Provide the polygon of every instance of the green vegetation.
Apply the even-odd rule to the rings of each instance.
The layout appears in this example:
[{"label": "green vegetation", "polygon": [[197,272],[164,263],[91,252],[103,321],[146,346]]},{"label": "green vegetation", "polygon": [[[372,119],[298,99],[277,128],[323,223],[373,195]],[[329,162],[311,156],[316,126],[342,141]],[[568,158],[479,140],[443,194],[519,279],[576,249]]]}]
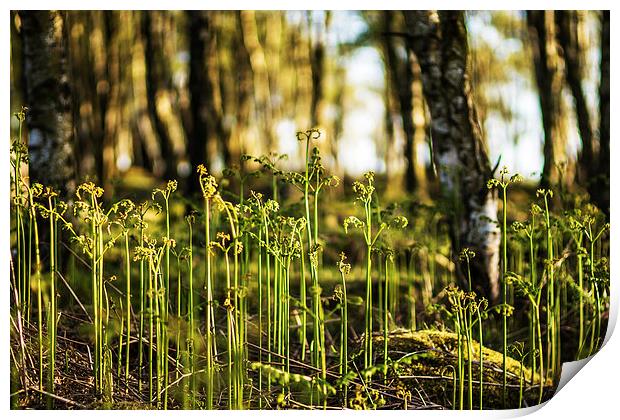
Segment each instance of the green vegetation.
[{"label": "green vegetation", "polygon": [[[324,187],[336,187],[339,179],[326,175],[317,146],[310,152],[310,143],[321,138],[316,129],[297,134],[307,150],[303,172],[286,171],[265,157],[241,159],[241,167],[220,182],[201,165],[197,170],[203,203],[181,200],[174,180],[152,191],[151,199],[138,204],[127,197],[108,206],[102,188],[91,182],[82,183],[66,204],[52,188],[29,182],[19,169],[27,159],[21,136],[12,147],[12,287],[12,322],[14,358],[36,353],[39,358],[21,385],[24,395],[36,392],[24,405],[112,407],[196,408],[373,408],[448,407],[456,409],[515,407],[540,403],[552,392],[561,361],[594,353],[601,344],[608,301],[608,225],[599,210],[576,194],[570,200],[553,202],[552,189],[538,190],[539,204],[531,203],[528,216],[522,222],[523,203],[508,200],[507,187],[521,179],[517,174],[508,179],[506,168],[487,184],[502,191],[501,302],[491,303],[478,293],[472,267],[479,257],[467,247],[451,262],[447,235],[438,208],[402,201],[381,209],[377,177],[371,172],[352,184],[352,199],[362,207],[351,207],[346,185],[344,201]],[[82,381],[90,381],[89,402],[74,401],[64,384],[67,369],[79,369]],[[281,191],[279,202],[259,190]],[[64,262],[71,256],[80,264],[70,271]],[[566,325],[576,332],[571,338],[559,333]],[[422,400],[413,389],[422,389],[431,400]],[[220,186],[239,187],[239,196]],[[456,263],[461,265],[463,278],[459,281]],[[329,198],[330,205],[321,205],[321,197]],[[363,233],[361,242],[351,227]]]}]

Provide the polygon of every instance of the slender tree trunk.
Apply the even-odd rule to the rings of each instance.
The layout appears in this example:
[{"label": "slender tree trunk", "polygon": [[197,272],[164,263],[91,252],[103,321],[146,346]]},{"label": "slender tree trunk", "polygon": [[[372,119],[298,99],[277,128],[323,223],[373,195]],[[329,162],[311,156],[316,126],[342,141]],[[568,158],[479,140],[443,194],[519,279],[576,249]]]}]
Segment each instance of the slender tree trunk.
[{"label": "slender tree trunk", "polygon": [[599,208],[609,216],[610,214],[610,10],[602,11],[601,26],[601,76],[599,90],[599,108],[600,116],[599,139],[600,145],[598,159],[598,172],[596,178],[593,178],[591,184],[590,195]]},{"label": "slender tree trunk", "polygon": [[229,167],[234,163],[229,145],[230,130],[227,130],[224,125],[224,117],[225,99],[221,72],[223,65],[220,61],[219,54],[223,36],[222,23],[222,15],[218,14],[213,14],[210,18],[211,35],[208,40],[206,47],[207,84],[209,93],[207,97],[208,120],[208,124],[211,128],[209,131],[208,141],[211,148],[211,154],[215,155],[219,149],[225,166]]},{"label": "slender tree trunk", "polygon": [[557,38],[562,50],[565,63],[564,69],[567,83],[571,91],[574,102],[579,132],[582,142],[582,149],[579,161],[579,178],[586,186],[589,182],[589,174],[595,168],[592,168],[594,151],[594,137],[591,118],[582,84],[584,66],[578,40],[579,26],[578,12],[574,11],[562,11],[560,10],[555,12],[555,17],[557,29]]},{"label": "slender tree trunk", "polygon": [[394,148],[395,140],[395,131],[394,116],[396,113],[394,109],[394,95],[392,94],[395,90],[392,84],[389,72],[386,65],[386,70],[384,73],[384,81],[385,85],[384,92],[384,102],[385,110],[384,114],[385,142],[385,153],[384,157],[385,163],[385,170],[388,190],[390,189],[398,183],[399,179],[396,178],[396,172],[394,169],[394,164],[397,158]]},{"label": "slender tree trunk", "polygon": [[[413,72],[409,58],[411,52],[408,50],[405,60],[398,57],[394,43],[395,41],[394,37],[390,35],[384,36],[384,46],[387,64],[387,71],[390,76],[391,85],[395,91],[400,112],[405,140],[404,152],[406,161],[405,182],[407,192],[413,193],[417,186],[416,174],[414,169],[416,158],[414,144],[413,101],[412,89],[413,77]],[[394,30],[393,25],[394,12],[390,11],[383,12],[384,22],[384,30],[386,34],[391,34]]]},{"label": "slender tree trunk", "polygon": [[[145,46],[140,36],[140,17],[136,11],[120,11],[120,41],[119,57],[121,79],[119,88],[121,116],[122,125],[117,138],[119,159],[125,155],[133,157],[136,151],[144,148],[149,158],[153,174],[157,177],[164,177],[168,150],[167,145],[163,145],[157,134],[156,124],[149,110],[147,66],[145,60]],[[125,122],[128,115],[130,120],[128,125],[132,131],[126,133]],[[119,161],[121,169],[123,161]],[[131,90],[126,88],[131,85]],[[128,44],[132,48],[126,48]]]},{"label": "slender tree trunk", "polygon": [[90,37],[89,44],[90,52],[92,56],[94,75],[94,82],[96,110],[95,115],[96,127],[93,134],[94,146],[94,167],[100,184],[104,176],[103,167],[103,147],[105,135],[105,117],[109,101],[110,86],[108,73],[108,69],[106,64],[109,45],[109,37],[107,12],[101,11],[91,11],[90,17],[93,30]]},{"label": "slender tree trunk", "polygon": [[409,63],[413,72],[412,76],[413,80],[412,91],[413,120],[414,132],[412,151],[413,169],[415,175],[416,183],[415,196],[424,202],[429,200],[428,181],[426,170],[426,165],[417,152],[421,144],[428,144],[427,135],[427,130],[426,106],[424,100],[421,71],[420,66],[414,54],[409,53]]},{"label": "slender tree trunk", "polygon": [[199,163],[209,167],[207,160],[207,150],[208,122],[207,95],[211,94],[206,90],[208,85],[205,52],[210,36],[210,27],[207,12],[203,11],[188,11],[187,15],[188,21],[188,37],[190,41],[189,49],[190,54],[189,73],[190,113],[191,114],[190,123],[187,131],[188,135],[190,161],[192,169],[192,175],[188,184],[189,191],[193,193],[199,191],[198,178],[194,173]]},{"label": "slender tree trunk", "polygon": [[21,30],[23,46],[23,78],[25,90],[25,98],[28,109],[26,121],[29,132],[29,153],[30,157],[29,174],[31,182],[38,182],[55,187],[65,194],[70,193],[75,189],[73,151],[73,130],[71,90],[67,73],[66,26],[61,12],[51,11],[22,11],[20,15],[22,25]]},{"label": "slender tree trunk", "polygon": [[264,51],[259,39],[256,17],[256,12],[246,10],[239,13],[242,25],[242,30],[243,42],[249,57],[253,76],[255,108],[259,130],[265,139],[268,151],[271,151],[276,145],[274,141],[272,131],[273,127],[271,95],[269,77],[267,69],[267,64]]},{"label": "slender tree trunk", "polygon": [[[332,136],[331,140],[329,141],[330,153],[332,155],[334,163],[333,169],[333,173],[344,178],[344,176],[341,163],[339,159],[339,145],[338,141],[343,130],[344,123],[345,95],[345,85],[346,72],[343,67],[337,67],[334,71],[334,82],[335,90],[332,103],[335,109],[335,113],[333,121]],[[340,183],[341,187],[344,183]]]},{"label": "slender tree trunk", "polygon": [[235,149],[238,154],[246,153],[247,152],[245,143],[250,122],[250,118],[252,106],[252,95],[253,83],[250,59],[246,49],[243,44],[242,29],[242,23],[239,15],[237,12],[236,17],[237,28],[236,35],[234,39],[235,51],[236,89],[237,96],[236,101],[237,106],[235,110],[236,116],[235,125],[231,137],[231,143],[236,143]]},{"label": "slender tree trunk", "polygon": [[[286,55],[282,55],[285,38],[285,34],[284,30],[287,24],[285,12],[280,11],[276,12],[272,11],[270,12],[264,12],[264,24],[267,29],[264,38],[266,57],[267,70],[270,87],[271,96],[275,98],[280,98],[282,94],[282,85],[285,79]],[[272,121],[277,122],[281,120],[285,103],[282,99],[271,100],[271,117]]]},{"label": "slender tree trunk", "polygon": [[118,12],[110,11],[104,11],[104,17],[106,32],[106,42],[108,46],[105,61],[108,88],[107,101],[104,117],[104,127],[103,140],[101,146],[101,150],[100,181],[106,191],[109,191],[109,181],[115,174],[115,164],[116,156],[115,144],[118,137],[117,131],[121,125],[122,112],[120,111],[121,103],[119,90],[120,88],[120,62],[119,21]]},{"label": "slender tree trunk", "polygon": [[119,171],[125,171],[133,164],[135,154],[144,153],[148,167],[156,176],[160,176],[163,168],[159,146],[147,109],[146,88],[144,69],[143,53],[141,43],[135,42],[134,31],[136,21],[134,12],[126,11],[105,11],[104,16],[108,45],[105,62],[107,77],[106,81],[109,88],[104,118],[104,133],[102,149],[102,171],[101,182],[108,198],[113,195],[113,179],[117,176]]},{"label": "slender tree trunk", "polygon": [[12,112],[18,112],[25,103],[23,80],[23,59],[22,42],[20,32],[18,25],[21,22],[18,11],[12,10],[10,13],[10,108]]},{"label": "slender tree trunk", "polygon": [[311,115],[311,126],[315,127],[323,125],[324,91],[324,82],[326,69],[325,54],[325,36],[331,20],[331,13],[328,11],[324,11],[324,21],[319,25],[320,29],[314,26],[312,20],[312,12],[308,12],[310,32],[310,65],[312,77],[312,90],[310,111]]},{"label": "slender tree trunk", "polygon": [[[65,19],[68,36],[68,61],[67,66],[69,78],[72,82],[72,97],[73,119],[76,123],[74,135],[76,171],[78,178],[83,175],[96,173],[96,151],[92,144],[102,140],[101,122],[97,120],[99,116],[96,97],[96,86],[94,71],[84,71],[84,69],[94,69],[90,47],[89,34],[95,33],[92,26],[91,11],[75,11],[66,14]],[[100,54],[104,49],[99,49]]]},{"label": "slender tree trunk", "polygon": [[164,165],[163,174],[166,179],[176,178],[176,164],[172,150],[172,142],[169,133],[169,129],[164,120],[165,116],[158,104],[166,99],[169,109],[169,101],[166,90],[162,83],[168,79],[162,42],[163,40],[161,22],[153,22],[153,18],[156,18],[157,11],[141,11],[141,36],[144,47],[144,57],[146,77],[146,84],[147,106],[150,117],[154,124],[155,131],[160,145]]},{"label": "slender tree trunk", "polygon": [[236,11],[227,11],[219,13],[214,16],[213,24],[215,33],[215,41],[213,45],[214,54],[207,62],[212,80],[214,97],[213,101],[215,109],[214,115],[217,119],[221,132],[217,136],[218,147],[223,157],[225,168],[239,163],[239,145],[233,140],[234,130],[234,121],[236,117],[237,103],[237,73],[234,55],[236,47],[235,42],[237,35]]},{"label": "slender tree trunk", "polygon": [[544,134],[544,162],[541,185],[548,186],[557,184],[559,180],[559,175],[556,165],[565,160],[566,127],[563,109],[562,92],[563,83],[562,68],[562,63],[559,56],[555,39],[554,11],[527,11],[527,20],[534,62],[536,83],[538,87]]},{"label": "slender tree trunk", "polygon": [[438,12],[434,11],[405,11],[405,18],[408,35],[406,39],[408,48],[415,53],[421,68],[423,89],[431,114],[431,127],[442,192],[453,208],[451,227],[452,244],[455,256],[463,246],[473,249],[479,257],[471,268],[476,287],[493,300],[497,300],[499,293],[498,274],[500,237],[497,226],[497,194],[486,186],[487,181],[492,175],[471,93],[469,74],[467,68],[469,55],[464,15],[461,11]]},{"label": "slender tree trunk", "polygon": [[[289,94],[287,98],[293,105],[293,109],[290,114],[298,128],[305,127],[310,127],[311,123],[311,110],[310,112],[312,93],[312,73],[311,69],[309,44],[301,34],[309,32],[308,19],[300,19],[299,23],[289,28],[288,35],[288,45],[290,45],[289,56],[288,60],[292,63],[291,68],[291,84],[289,84]],[[298,159],[303,161],[305,152],[303,148],[299,148]]]}]

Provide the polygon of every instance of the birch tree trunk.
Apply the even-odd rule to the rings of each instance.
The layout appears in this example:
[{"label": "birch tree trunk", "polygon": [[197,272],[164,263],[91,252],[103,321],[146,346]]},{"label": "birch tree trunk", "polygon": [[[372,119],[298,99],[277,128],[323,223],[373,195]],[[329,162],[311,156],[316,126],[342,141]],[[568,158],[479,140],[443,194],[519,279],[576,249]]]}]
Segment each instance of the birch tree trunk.
[{"label": "birch tree trunk", "polygon": [[73,150],[73,126],[71,92],[67,70],[66,29],[62,13],[55,11],[22,11],[20,15],[23,46],[23,76],[25,91],[25,98],[28,109],[26,121],[29,132],[29,149],[30,161],[29,170],[30,182],[37,182],[57,188],[64,194],[70,193],[75,189]]},{"label": "birch tree trunk", "polygon": [[[469,74],[467,69],[469,54],[463,11],[405,11],[407,33],[406,40],[408,48],[416,55],[421,69],[423,90],[431,113],[431,130],[435,157],[443,196],[447,199],[452,211],[450,229],[454,256],[463,248],[467,247],[474,250],[477,256],[472,267],[472,280],[474,287],[494,301],[499,297],[499,251],[500,237],[497,225],[497,193],[487,188],[486,184],[492,173],[483,140],[471,92]],[[463,272],[459,275],[464,280]]]}]

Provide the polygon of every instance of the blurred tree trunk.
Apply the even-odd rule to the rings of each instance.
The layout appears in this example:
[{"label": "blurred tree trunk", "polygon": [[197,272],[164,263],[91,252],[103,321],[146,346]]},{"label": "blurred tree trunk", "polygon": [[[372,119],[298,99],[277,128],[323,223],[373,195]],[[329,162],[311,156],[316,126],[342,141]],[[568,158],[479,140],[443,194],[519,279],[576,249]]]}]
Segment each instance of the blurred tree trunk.
[{"label": "blurred tree trunk", "polygon": [[214,115],[220,128],[218,143],[224,160],[224,166],[229,168],[239,163],[241,147],[241,139],[236,138],[236,121],[238,117],[238,98],[239,80],[238,69],[235,57],[239,48],[238,37],[237,11],[228,11],[217,14],[218,18],[214,21],[216,36],[214,59],[208,61],[208,66],[213,67],[214,104],[216,111]]},{"label": "blurred tree trunk", "polygon": [[[334,71],[334,86],[333,107],[334,105],[333,131],[332,138],[329,142],[330,152],[334,160],[333,173],[339,176],[344,177],[341,163],[339,159],[339,143],[338,141],[343,131],[344,124],[345,102],[346,71],[344,67],[340,66],[337,66]],[[339,185],[343,186],[344,182]]]},{"label": "blurred tree trunk", "polygon": [[[151,162],[152,173],[159,178],[165,176],[165,170],[169,152],[169,147],[163,145],[157,133],[156,122],[152,116],[149,109],[147,69],[145,46],[140,33],[141,24],[140,11],[120,11],[120,30],[121,41],[120,56],[121,70],[120,95],[122,115],[121,121],[125,124],[126,115],[131,116],[127,126],[131,129],[126,133],[125,128],[121,127],[118,140],[119,169],[125,170],[127,160],[125,156],[132,158],[134,151],[144,148]],[[132,46],[127,49],[124,45]],[[126,89],[129,85],[133,89]]]},{"label": "blurred tree trunk", "polygon": [[[311,119],[312,75],[309,45],[304,36],[305,33],[309,33],[311,29],[308,24],[308,19],[300,19],[299,23],[289,28],[289,46],[290,44],[289,58],[291,65],[292,82],[290,85],[290,99],[294,105],[293,111],[291,117],[294,118],[297,129],[303,129],[311,126]],[[303,161],[304,157],[304,150],[300,146],[299,151],[299,159]]]},{"label": "blurred tree trunk", "polygon": [[73,152],[73,131],[71,89],[68,76],[66,25],[61,12],[53,11],[20,11],[23,57],[23,78],[25,90],[25,98],[28,109],[26,122],[29,132],[29,150],[30,160],[29,171],[30,181],[52,186],[60,190],[63,195],[71,193],[75,188]]},{"label": "blurred tree trunk", "polygon": [[396,188],[400,183],[395,170],[394,169],[394,163],[398,160],[394,149],[396,137],[395,130],[394,115],[396,114],[394,102],[395,102],[394,93],[395,89],[392,85],[392,81],[390,75],[391,72],[386,69],[384,73],[384,83],[385,85],[383,98],[385,110],[384,115],[385,137],[386,135],[385,148],[385,170],[388,190],[393,188],[402,191],[400,188]]},{"label": "blurred tree trunk", "polygon": [[600,116],[599,139],[600,144],[598,160],[598,170],[595,177],[591,178],[591,184],[590,195],[599,208],[606,213],[609,218],[610,212],[610,10],[602,11],[601,22],[601,74],[599,90],[599,108]]},{"label": "blurred tree trunk", "polygon": [[[498,275],[500,237],[497,226],[497,194],[485,186],[492,174],[471,93],[470,81],[467,66],[469,55],[463,11],[436,12],[432,11],[406,11],[407,45],[415,54],[420,64],[424,93],[431,112],[431,127],[442,192],[452,207],[454,213],[450,228],[454,256],[464,247],[472,248],[478,255],[472,268],[472,278],[477,289],[485,294],[492,300],[497,300],[499,293]],[[460,273],[462,282],[465,277]]]},{"label": "blurred tree trunk", "polygon": [[330,25],[331,15],[330,11],[324,11],[324,20],[318,25],[313,25],[311,10],[308,14],[310,33],[309,32],[310,52],[310,66],[312,78],[312,90],[310,111],[311,117],[311,127],[321,127],[325,130],[323,116],[325,104],[324,97],[324,82],[326,70],[325,53],[325,41],[326,33]]},{"label": "blurred tree trunk", "polygon": [[92,11],[90,17],[93,31],[90,36],[89,48],[92,55],[95,96],[96,100],[95,126],[93,135],[94,147],[94,158],[95,172],[101,184],[104,175],[102,158],[105,133],[105,116],[109,101],[110,85],[107,64],[107,53],[109,46],[108,42],[109,40],[106,12],[102,11]]},{"label": "blurred tree trunk", "polygon": [[144,156],[145,167],[153,172],[154,176],[161,176],[163,169],[163,163],[158,141],[147,108],[146,82],[143,47],[134,30],[140,24],[135,12],[127,11],[104,11],[104,17],[107,49],[105,59],[106,108],[105,106],[101,181],[104,186],[106,197],[113,195],[113,181],[120,173],[128,170],[134,162],[135,157],[139,154]]},{"label": "blurred tree trunk", "polygon": [[208,132],[208,151],[212,156],[216,156],[219,150],[225,167],[229,167],[234,163],[229,145],[230,130],[226,129],[224,122],[225,108],[226,109],[224,87],[225,82],[222,79],[223,64],[220,60],[220,54],[224,48],[222,22],[226,18],[220,13],[212,13],[209,18],[209,22],[211,29],[211,34],[206,45],[206,51],[205,55],[206,59],[208,93],[206,102],[208,111],[207,116],[210,129]]},{"label": "blurred tree trunk", "polygon": [[265,55],[264,51],[259,39],[256,17],[255,11],[245,10],[239,12],[242,25],[242,30],[243,42],[249,57],[253,76],[255,109],[259,130],[269,151],[276,147],[273,136],[273,124],[271,95],[269,77]]},{"label": "blurred tree trunk", "polygon": [[109,89],[105,65],[106,46],[102,21],[102,12],[96,11],[74,11],[67,13],[66,19],[69,47],[69,69],[72,82],[72,99],[75,125],[75,157],[77,174],[81,178],[95,175],[99,183],[102,178],[102,168],[101,161],[104,132],[104,116],[107,102],[106,97]]},{"label": "blurred tree trunk", "polygon": [[271,120],[277,123],[282,117],[283,105],[281,87],[284,80],[284,65],[286,64],[283,59],[284,28],[286,27],[286,19],[285,12],[277,11],[263,12],[263,19],[265,27],[265,46],[267,70],[270,89],[271,101]]},{"label": "blurred tree trunk", "polygon": [[22,61],[23,57],[21,37],[20,33],[21,29],[21,20],[18,11],[11,9],[10,16],[10,106],[11,112],[19,112],[25,103],[24,94],[24,88],[22,85],[23,79],[22,75],[23,67]]},{"label": "blurred tree trunk", "polygon": [[563,79],[562,70],[562,63],[559,56],[555,36],[554,11],[527,11],[527,22],[533,56],[536,82],[538,88],[544,134],[544,163],[541,181],[542,186],[548,187],[559,183],[559,173],[556,166],[565,160],[565,144],[567,131],[562,96]]},{"label": "blurred tree trunk", "polygon": [[[159,11],[141,11],[141,36],[144,47],[144,53],[146,80],[147,108],[158,138],[164,165],[163,174],[166,179],[172,179],[176,177],[176,165],[170,132],[175,129],[169,126],[172,113],[167,84],[169,79],[167,66],[163,43],[165,35],[163,33],[163,23]],[[157,20],[153,24],[153,19]]]},{"label": "blurred tree trunk", "polygon": [[580,25],[578,11],[564,11],[558,10],[555,17],[557,28],[557,38],[560,45],[565,63],[564,69],[567,83],[571,91],[573,97],[579,132],[582,143],[582,149],[579,161],[578,175],[580,180],[587,187],[589,183],[589,174],[593,171],[594,137],[591,118],[582,84],[584,73],[583,53],[580,49],[579,42]]},{"label": "blurred tree trunk", "polygon": [[249,55],[243,44],[242,29],[242,24],[239,12],[237,12],[235,21],[236,23],[236,28],[234,40],[234,59],[236,82],[236,95],[237,93],[235,115],[236,115],[235,122],[231,136],[231,143],[235,143],[237,153],[240,155],[247,152],[245,144],[248,136],[247,132],[250,124],[250,117],[252,106],[252,93],[253,83],[251,71],[251,67]]},{"label": "blurred tree trunk", "polygon": [[119,89],[120,89],[121,67],[120,61],[119,18],[117,12],[109,11],[105,11],[104,15],[106,31],[106,43],[108,47],[106,51],[106,57],[105,61],[108,87],[107,104],[104,117],[104,130],[103,139],[101,147],[101,170],[100,181],[104,187],[105,191],[108,191],[109,181],[115,173],[115,156],[116,142],[118,138],[116,130],[120,128],[122,115],[120,108],[121,104]]},{"label": "blurred tree trunk", "polygon": [[426,105],[424,101],[422,78],[419,62],[413,53],[408,53],[409,65],[412,70],[412,94],[413,124],[414,130],[412,150],[413,170],[415,174],[416,184],[415,194],[417,199],[424,201],[429,201],[429,192],[428,179],[426,171],[426,165],[417,152],[420,145],[429,145],[427,138],[427,130]]},{"label": "blurred tree trunk", "polygon": [[398,16],[392,11],[383,11],[383,27],[384,35],[382,39],[384,52],[386,60],[386,72],[389,76],[392,94],[398,107],[401,118],[405,143],[404,152],[406,166],[405,171],[405,185],[406,191],[423,200],[428,199],[426,173],[425,168],[417,153],[418,145],[425,139],[424,116],[424,107],[419,64],[415,56],[409,49],[405,50],[406,57],[399,56],[397,50],[399,38],[392,35],[402,32],[398,23],[394,21]]},{"label": "blurred tree trunk", "polygon": [[[414,192],[417,186],[416,174],[414,167],[416,160],[414,142],[413,105],[412,85],[413,81],[413,73],[409,58],[411,52],[407,49],[407,55],[404,60],[397,56],[394,41],[394,37],[390,35],[383,36],[384,42],[384,47],[387,60],[387,71],[390,77],[391,83],[394,90],[401,116],[405,142],[404,153],[406,162],[405,181],[406,191],[410,193]],[[391,34],[394,30],[393,24],[394,12],[390,11],[383,12],[384,24],[384,30],[386,34]]]},{"label": "blurred tree trunk", "polygon": [[188,186],[190,192],[198,192],[200,189],[195,171],[199,164],[204,164],[208,169],[210,164],[207,160],[208,110],[207,98],[210,93],[208,89],[208,81],[206,63],[206,46],[210,42],[211,30],[207,11],[187,11],[188,24],[189,52],[190,53],[189,74],[190,114],[191,114],[190,123],[187,129],[188,147],[192,172]]}]

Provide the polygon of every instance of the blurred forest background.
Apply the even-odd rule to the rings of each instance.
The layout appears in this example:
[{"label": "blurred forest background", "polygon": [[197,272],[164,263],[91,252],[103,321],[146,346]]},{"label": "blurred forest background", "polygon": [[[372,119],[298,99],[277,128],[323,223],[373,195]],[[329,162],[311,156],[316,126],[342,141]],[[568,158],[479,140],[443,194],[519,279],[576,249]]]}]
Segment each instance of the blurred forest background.
[{"label": "blurred forest background", "polygon": [[[47,391],[54,391],[57,326],[63,333],[75,327],[74,319],[58,324],[56,276],[64,272],[80,293],[59,293],[72,307],[80,294],[92,291],[93,324],[96,382],[91,381],[90,352],[82,354],[82,377],[95,384],[93,396],[112,401],[112,388],[123,389],[112,377],[112,352],[108,334],[109,302],[119,302],[117,379],[121,378],[123,334],[125,338],[125,396],[129,394],[132,294],[129,232],[138,233],[133,262],[140,261],[140,322],[138,343],[142,343],[144,314],[150,314],[149,398],[139,394],[144,374],[141,344],[137,364],[138,400],[154,403],[152,355],[157,354],[157,404],[166,408],[169,373],[168,311],[175,307],[177,326],[182,323],[184,259],[188,257],[187,342],[176,329],[177,380],[185,341],[192,379],[192,397],[212,408],[216,360],[216,317],[226,312],[228,371],[228,408],[262,406],[263,398],[239,366],[263,358],[263,342],[271,370],[272,340],[288,376],[290,361],[312,349],[309,403],[327,405],[328,365],[342,381],[353,353],[346,346],[362,336],[346,326],[364,324],[364,369],[378,369],[373,354],[373,322],[383,326],[383,376],[387,375],[389,318],[416,331],[418,325],[445,328],[441,316],[456,323],[460,408],[464,408],[463,330],[472,344],[472,308],[477,307],[479,344],[502,350],[502,370],[485,368],[480,350],[480,407],[513,406],[508,399],[508,343],[529,342],[518,349],[519,407],[523,398],[524,359],[528,358],[530,388],[538,382],[536,402],[543,401],[547,380],[556,379],[562,362],[592,354],[598,348],[608,317],[610,96],[610,11],[244,11],[11,11],[10,20],[11,160],[15,235],[14,306],[30,322],[33,270],[37,284],[39,393],[43,393],[43,330],[49,340]],[[22,337],[13,383],[28,391],[27,348]],[[482,371],[503,372],[502,402],[481,399],[487,382],[499,391],[499,379],[483,380]],[[80,274],[72,248],[57,238],[63,229],[92,260]],[[205,378],[194,382],[194,335],[203,339]],[[164,203],[166,210],[148,221],[163,238],[146,240],[144,216]],[[258,345],[246,333],[247,314],[258,314]],[[50,272],[46,328],[42,321],[45,265]],[[473,409],[472,347],[467,347],[469,407]],[[453,365],[453,401],[445,401],[449,389],[441,387],[443,406],[456,408],[456,370]],[[204,335],[192,322],[200,304],[205,318]],[[72,395],[88,382],[69,380],[63,392]],[[154,285],[145,286],[143,268],[148,255]],[[359,305],[348,319],[346,287]],[[172,406],[188,402],[186,388],[179,387]],[[299,342],[290,352],[290,333],[303,325]],[[441,312],[439,302],[445,297],[458,312]],[[289,276],[290,259],[300,258],[300,269]],[[32,400],[18,396],[15,406],[31,407]],[[111,283],[126,275],[124,293]],[[178,240],[176,263],[171,271],[170,255]],[[264,307],[268,310],[266,341],[262,329]],[[169,211],[169,195],[178,189],[175,206]],[[287,285],[299,274],[299,293]],[[231,287],[229,253],[232,248],[234,283]],[[124,254],[113,243],[124,234]],[[271,315],[271,260],[273,264],[273,319]],[[72,355],[57,347],[67,367]],[[177,275],[176,294],[170,287],[171,272]],[[312,345],[306,338],[306,325],[312,325]],[[481,311],[490,314],[483,333]],[[211,269],[215,246],[222,251]],[[74,221],[61,217],[71,207]],[[306,295],[306,271],[313,286]],[[79,195],[90,190],[90,205]],[[93,282],[79,281],[88,270]],[[118,294],[108,299],[107,284]],[[545,347],[540,321],[545,319]],[[247,351],[251,342],[259,358]]]},{"label": "blurred forest background", "polygon": [[[90,179],[103,184],[108,195],[127,174],[152,176],[158,179],[178,179],[188,192],[196,191],[194,168],[203,161],[214,174],[240,162],[241,155],[288,154],[284,165],[292,169],[303,167],[303,150],[295,138],[296,131],[318,126],[324,134],[321,147],[327,169],[342,177],[357,176],[370,168],[385,176],[390,195],[408,191],[423,200],[431,196],[438,182],[427,95],[423,94],[420,61],[409,44],[413,26],[400,11],[70,11],[12,12],[11,17],[11,111],[28,106],[27,128],[30,132],[31,179],[57,185],[70,192],[82,180]],[[608,210],[609,131],[609,12],[583,11],[465,12],[472,94],[491,168],[498,162],[536,182],[557,184],[559,177],[568,189],[578,184],[588,190],[600,209]]]}]

